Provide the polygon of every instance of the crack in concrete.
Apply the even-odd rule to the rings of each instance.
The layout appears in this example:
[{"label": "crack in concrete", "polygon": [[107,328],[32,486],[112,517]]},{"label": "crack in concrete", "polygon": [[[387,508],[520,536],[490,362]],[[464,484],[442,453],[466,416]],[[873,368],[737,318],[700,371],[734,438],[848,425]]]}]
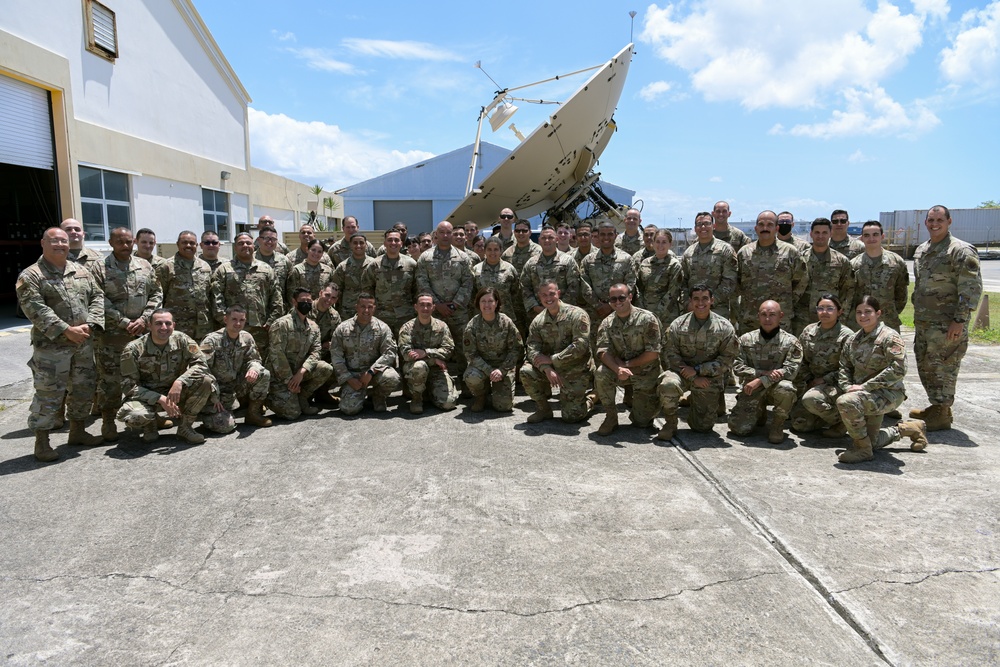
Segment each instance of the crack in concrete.
[{"label": "crack in concrete", "polygon": [[233,511],[232,515],[221,532],[216,538],[212,540],[207,553],[199,566],[180,586],[185,586],[204,570],[215,552],[217,543],[225,537],[235,524],[241,512],[246,509],[251,499],[251,496],[246,496],[242,500],[237,508]]},{"label": "crack in concrete", "polygon": [[954,574],[979,574],[1000,572],[1000,567],[964,570],[947,568],[931,572],[898,572],[895,574],[904,575],[924,575],[917,579],[912,581],[900,580],[887,580],[879,579],[855,586],[833,591],[832,594],[839,594],[862,589],[877,584],[893,585],[897,584],[904,585],[917,585],[936,577]]}]

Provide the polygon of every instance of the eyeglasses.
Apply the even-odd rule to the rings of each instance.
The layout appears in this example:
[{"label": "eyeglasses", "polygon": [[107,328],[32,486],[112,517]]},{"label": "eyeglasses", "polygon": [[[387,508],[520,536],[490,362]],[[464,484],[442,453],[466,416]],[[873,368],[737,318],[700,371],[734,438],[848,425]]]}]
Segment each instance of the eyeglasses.
[{"label": "eyeglasses", "polygon": [[710,221],[699,221],[701,222],[696,222],[694,225],[695,228],[704,227],[712,227],[714,222]]},{"label": "eyeglasses", "polygon": [[526,228],[517,228],[513,231],[516,233],[530,233],[531,230]]},{"label": "eyeglasses", "polygon": [[201,241],[202,245],[215,246],[220,245],[220,241]]},{"label": "eyeglasses", "polygon": [[260,237],[260,241],[270,243],[275,243],[277,242],[277,238],[275,237]]},{"label": "eyeglasses", "polygon": [[823,313],[836,312],[836,307],[829,306],[827,307],[816,307],[816,313]]},{"label": "eyeglasses", "polygon": [[499,217],[499,219],[509,220],[514,218],[514,215],[502,214]]},{"label": "eyeglasses", "polygon": [[628,299],[628,295],[622,295],[620,296],[609,296],[608,302],[611,303],[623,302]]},{"label": "eyeglasses", "polygon": [[832,222],[834,224],[846,224],[848,223],[848,219],[833,219]]}]

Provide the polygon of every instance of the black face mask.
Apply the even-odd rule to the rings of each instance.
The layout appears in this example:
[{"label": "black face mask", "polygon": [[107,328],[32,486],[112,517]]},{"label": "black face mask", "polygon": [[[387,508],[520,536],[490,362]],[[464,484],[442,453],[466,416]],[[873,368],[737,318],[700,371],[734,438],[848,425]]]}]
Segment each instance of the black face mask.
[{"label": "black face mask", "polygon": [[778,231],[782,236],[786,236],[790,234],[792,230],[794,225],[791,223],[785,224],[783,223],[778,225]]},{"label": "black face mask", "polygon": [[296,303],[296,308],[299,313],[303,315],[307,315],[311,312],[312,308],[312,302],[302,302]]}]

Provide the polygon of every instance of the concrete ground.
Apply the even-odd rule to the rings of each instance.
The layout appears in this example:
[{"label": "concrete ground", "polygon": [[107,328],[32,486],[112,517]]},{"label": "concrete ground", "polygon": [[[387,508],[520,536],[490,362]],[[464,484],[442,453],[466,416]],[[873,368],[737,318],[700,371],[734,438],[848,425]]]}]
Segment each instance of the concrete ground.
[{"label": "concrete ground", "polygon": [[[794,435],[781,446],[768,445],[764,434],[733,440],[722,422],[711,436],[681,430],[673,444],[655,443],[650,432],[624,426],[609,438],[595,436],[600,414],[581,426],[524,424],[532,404],[520,397],[512,416],[433,411],[414,418],[397,399],[388,415],[344,419],[335,412],[255,431],[245,429],[199,446],[181,445],[167,432],[151,447],[129,434],[113,445],[89,449],[58,447],[64,458],[55,464],[35,463],[25,422],[31,390],[25,366],[28,335],[14,331],[0,340],[0,486],[0,660],[8,664],[159,665],[188,664],[680,664],[979,665],[1000,663],[1000,504],[996,490],[1000,461],[997,439],[1000,347],[972,347],[965,361],[954,430],[933,433],[928,451],[914,454],[902,443],[882,451],[867,465],[838,465],[835,451],[848,443]],[[921,405],[925,396],[912,371],[904,409]]]}]

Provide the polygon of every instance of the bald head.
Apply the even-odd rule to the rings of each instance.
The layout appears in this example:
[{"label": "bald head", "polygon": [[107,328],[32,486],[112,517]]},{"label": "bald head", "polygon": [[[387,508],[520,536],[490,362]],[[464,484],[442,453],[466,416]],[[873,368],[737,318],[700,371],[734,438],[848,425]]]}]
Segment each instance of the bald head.
[{"label": "bald head", "polygon": [[435,236],[438,248],[442,250],[447,250],[451,248],[452,244],[452,238],[453,226],[448,221],[440,221],[435,229]]}]

